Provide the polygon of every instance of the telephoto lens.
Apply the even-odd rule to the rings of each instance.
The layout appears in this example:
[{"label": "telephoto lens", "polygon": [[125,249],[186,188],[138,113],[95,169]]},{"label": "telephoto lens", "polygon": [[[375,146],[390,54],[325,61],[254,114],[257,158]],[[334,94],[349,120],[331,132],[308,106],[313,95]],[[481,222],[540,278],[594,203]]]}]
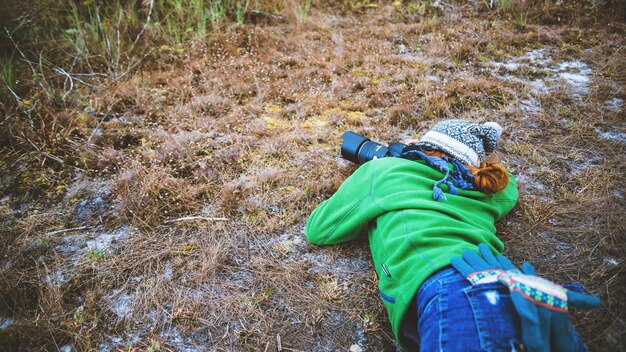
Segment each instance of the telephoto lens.
[{"label": "telephoto lens", "polygon": [[366,162],[371,160],[388,156],[388,148],[369,139],[351,131],[347,131],[342,136],[343,142],[341,148],[341,154],[343,158],[358,164],[363,164]]}]

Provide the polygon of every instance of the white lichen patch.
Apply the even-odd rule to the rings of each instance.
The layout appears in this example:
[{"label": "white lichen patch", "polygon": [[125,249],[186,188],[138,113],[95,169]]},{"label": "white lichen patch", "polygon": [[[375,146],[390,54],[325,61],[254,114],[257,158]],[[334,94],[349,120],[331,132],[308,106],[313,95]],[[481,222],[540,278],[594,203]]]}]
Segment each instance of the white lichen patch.
[{"label": "white lichen patch", "polygon": [[[494,76],[504,81],[523,84],[527,86],[531,94],[537,96],[547,94],[558,87],[565,89],[570,96],[578,99],[583,98],[589,94],[590,90],[591,77],[593,70],[584,62],[579,60],[555,62],[545,50],[539,49],[535,49],[521,56],[513,58],[504,63],[492,61],[488,63],[494,70],[493,72]],[[543,78],[528,79],[525,75],[530,72],[532,76],[539,76]],[[507,73],[502,73],[503,68]]]},{"label": "white lichen patch", "polygon": [[362,352],[363,350],[361,346],[357,344],[353,344],[352,346],[351,344],[349,351],[352,352]]},{"label": "white lichen patch", "polygon": [[524,186],[519,188],[528,191],[529,193],[537,196],[541,199],[548,202],[552,201],[549,196],[553,191],[546,185],[537,179],[533,173],[528,174],[520,173],[516,178],[518,184]]},{"label": "white lichen patch", "polygon": [[54,271],[48,274],[44,278],[44,282],[49,286],[53,288],[58,288],[67,283],[73,278],[73,274],[70,268],[66,266],[60,266]]},{"label": "white lichen patch", "polygon": [[565,163],[570,169],[571,173],[574,175],[579,175],[588,169],[592,166],[601,164],[602,160],[605,160],[600,156],[591,156],[586,158],[582,160],[566,160]]},{"label": "white lichen patch", "polygon": [[126,348],[129,346],[134,346],[138,344],[141,340],[138,333],[126,333],[125,338],[118,336],[112,336],[108,338],[106,342],[101,342],[98,346],[98,350],[101,352],[107,352],[120,350]]},{"label": "white lichen patch", "polygon": [[527,84],[529,85],[531,89],[531,93],[535,94],[536,95],[541,94],[545,94],[549,92],[549,89],[545,82],[541,79],[536,79],[531,81]]},{"label": "white lichen patch", "polygon": [[203,351],[207,349],[199,346],[192,342],[190,338],[184,338],[181,334],[179,330],[176,326],[172,326],[171,328],[166,331],[162,331],[159,335],[160,339],[168,342],[169,345],[173,347],[174,350],[184,352],[188,352]]},{"label": "white lichen patch", "polygon": [[548,66],[552,62],[552,58],[546,57],[544,49],[535,49],[528,52],[524,55],[520,57],[520,60],[523,60],[527,61],[533,65],[543,67]]},{"label": "white lichen patch", "polygon": [[536,99],[531,97],[532,98],[524,99],[520,100],[520,102],[519,109],[523,112],[531,114],[537,114],[541,112],[541,105],[540,101]]},{"label": "white lichen patch", "polygon": [[603,132],[601,129],[597,128],[595,130],[597,134],[598,138],[615,141],[618,141],[624,143],[626,142],[626,133],[622,132],[614,131],[609,131]]},{"label": "white lichen patch", "polygon": [[612,98],[604,103],[604,108],[607,110],[615,112],[619,112],[622,108],[624,101],[623,99],[619,98]]},{"label": "white lichen patch", "polygon": [[109,301],[111,310],[120,318],[130,317],[133,311],[132,306],[132,297],[126,292],[120,292],[122,293],[116,292],[118,293],[113,293],[109,295],[108,300]]},{"label": "white lichen patch", "polygon": [[[113,231],[101,231],[99,228],[94,231],[64,236],[59,240],[59,244],[55,247],[57,252],[63,255],[75,264],[91,255],[97,257],[104,255],[111,255],[115,253],[118,247],[133,231],[129,226],[125,225]],[[66,282],[66,271],[60,269],[52,273],[47,275],[46,279],[49,284],[62,282]]]},{"label": "white lichen patch", "polygon": [[171,264],[168,264],[163,271],[163,272],[158,275],[158,278],[161,280],[168,280],[172,279],[173,275],[174,272]]},{"label": "white lichen patch", "polygon": [[88,250],[97,250],[101,251],[112,252],[116,249],[116,245],[129,235],[131,231],[128,226],[125,225],[115,230],[110,232],[104,232],[97,235],[92,239],[86,242]]},{"label": "white lichen patch", "polygon": [[13,318],[9,317],[0,317],[0,330],[4,330],[6,329],[16,321]]},{"label": "white lichen patch", "polygon": [[587,64],[579,60],[574,61],[566,61],[559,64],[556,70],[558,73],[558,77],[566,83],[566,88],[571,95],[575,97],[583,97],[589,94],[589,84],[591,81],[591,76],[592,71]]},{"label": "white lichen patch", "polygon": [[496,62],[492,62],[491,64],[496,67],[501,67],[507,70],[508,71],[516,71],[520,68],[520,64],[511,60],[510,60],[505,63]]}]

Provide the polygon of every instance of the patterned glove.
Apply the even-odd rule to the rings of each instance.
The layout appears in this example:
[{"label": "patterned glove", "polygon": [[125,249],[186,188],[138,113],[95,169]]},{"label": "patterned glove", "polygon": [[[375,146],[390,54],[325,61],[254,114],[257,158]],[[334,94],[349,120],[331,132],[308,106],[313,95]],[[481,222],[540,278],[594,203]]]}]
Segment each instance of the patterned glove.
[{"label": "patterned glove", "polygon": [[597,296],[584,294],[569,290],[548,280],[536,276],[534,269],[528,262],[522,263],[522,272],[505,257],[501,255],[494,257],[486,244],[479,244],[479,248],[482,258],[475,251],[467,250],[463,253],[463,258],[456,257],[451,259],[451,264],[474,285],[498,281],[504,284],[509,288],[514,306],[521,319],[522,341],[528,351],[536,352],[543,351],[570,351],[574,349],[575,338],[569,319],[568,307],[574,307],[582,309],[596,309],[600,307],[600,300]]}]

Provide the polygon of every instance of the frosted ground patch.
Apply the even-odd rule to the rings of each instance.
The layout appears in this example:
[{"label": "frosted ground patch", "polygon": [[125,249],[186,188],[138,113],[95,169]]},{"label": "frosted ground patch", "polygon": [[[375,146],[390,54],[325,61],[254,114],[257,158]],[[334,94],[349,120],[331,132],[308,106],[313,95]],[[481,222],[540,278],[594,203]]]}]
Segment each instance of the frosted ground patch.
[{"label": "frosted ground patch", "polygon": [[[534,97],[547,94],[561,87],[574,99],[583,100],[590,92],[591,76],[593,72],[592,68],[586,63],[580,60],[566,61],[555,61],[547,50],[541,49],[534,49],[521,56],[515,57],[505,62],[490,62],[489,66],[493,67],[492,74],[499,79],[503,81],[518,83],[525,85],[533,97],[523,100],[522,104],[525,111],[537,114],[540,110],[540,104]],[[527,78],[532,76],[541,78]]]}]

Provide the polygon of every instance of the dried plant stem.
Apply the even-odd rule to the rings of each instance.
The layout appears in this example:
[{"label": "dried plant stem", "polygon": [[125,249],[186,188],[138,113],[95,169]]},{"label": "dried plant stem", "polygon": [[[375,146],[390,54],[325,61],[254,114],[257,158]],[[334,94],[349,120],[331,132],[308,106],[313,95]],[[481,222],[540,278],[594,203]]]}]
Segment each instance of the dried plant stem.
[{"label": "dried plant stem", "polygon": [[80,226],[82,227],[77,227],[73,228],[58,230],[46,233],[45,232],[45,236],[51,236],[63,233],[78,231],[90,229],[92,227],[88,226]]},{"label": "dried plant stem", "polygon": [[280,334],[277,334],[276,337],[277,346],[277,350],[278,352],[282,352],[283,350],[281,340]]},{"label": "dried plant stem", "polygon": [[143,34],[147,28],[148,24],[149,25],[153,9],[154,4],[154,0],[150,0],[149,3],[149,9],[146,21],[140,32],[138,34],[132,44],[131,49],[132,50]]},{"label": "dried plant stem", "polygon": [[163,223],[165,224],[176,223],[176,222],[189,221],[199,220],[212,221],[226,221],[229,219],[225,218],[215,218],[211,217],[195,216],[191,216],[189,217],[183,217],[175,219],[167,220]]},{"label": "dried plant stem", "polygon": [[[7,36],[11,42],[22,58],[23,61],[27,63],[30,68],[33,75],[33,77],[38,76],[37,72],[33,66],[30,60],[28,60],[26,56],[15,41],[13,37],[11,32],[5,27],[4,28]],[[42,82],[38,82],[39,85],[47,96],[51,96],[51,94],[46,88],[43,84]]]}]

